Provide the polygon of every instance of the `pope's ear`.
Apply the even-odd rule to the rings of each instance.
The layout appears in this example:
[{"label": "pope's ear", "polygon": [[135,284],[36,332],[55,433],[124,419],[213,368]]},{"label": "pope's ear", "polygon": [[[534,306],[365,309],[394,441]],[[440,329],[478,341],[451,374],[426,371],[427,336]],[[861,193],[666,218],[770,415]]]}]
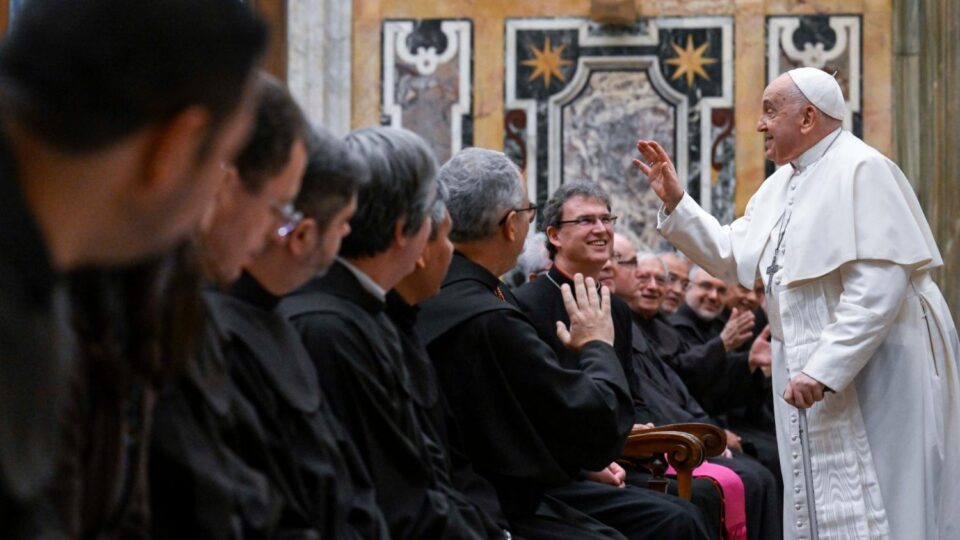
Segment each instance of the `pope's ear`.
[{"label": "pope's ear", "polygon": [[207,141],[211,125],[211,118],[209,113],[204,107],[192,106],[181,111],[171,118],[148,128],[145,144],[141,192],[163,197],[182,189],[186,183],[194,181],[194,172],[200,161],[200,151]]},{"label": "pope's ear", "polygon": [[304,217],[289,234],[287,242],[291,253],[298,259],[303,258],[315,249],[318,242],[320,234],[316,220],[310,217]]},{"label": "pope's ear", "polygon": [[801,122],[800,127],[801,133],[805,134],[811,132],[821,118],[822,113],[816,109],[814,105],[807,103],[801,111]]}]

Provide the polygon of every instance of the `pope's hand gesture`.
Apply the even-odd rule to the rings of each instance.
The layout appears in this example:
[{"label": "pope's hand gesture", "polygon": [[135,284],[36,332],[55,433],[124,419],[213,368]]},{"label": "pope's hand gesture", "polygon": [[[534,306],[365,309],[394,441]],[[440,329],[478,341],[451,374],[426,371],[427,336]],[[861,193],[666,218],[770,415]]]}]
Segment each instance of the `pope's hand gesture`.
[{"label": "pope's hand gesture", "polygon": [[652,189],[664,203],[667,213],[672,212],[682,198],[684,192],[673,164],[666,152],[656,141],[639,140],[636,147],[644,159],[633,159],[633,164],[637,167],[648,177]]}]

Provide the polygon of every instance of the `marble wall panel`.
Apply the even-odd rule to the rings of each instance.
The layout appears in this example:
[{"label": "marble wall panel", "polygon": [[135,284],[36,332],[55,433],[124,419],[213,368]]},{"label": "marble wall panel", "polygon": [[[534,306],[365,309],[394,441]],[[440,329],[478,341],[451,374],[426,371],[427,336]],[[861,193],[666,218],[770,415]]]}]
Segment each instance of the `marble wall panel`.
[{"label": "marble wall panel", "polygon": [[613,213],[621,217],[617,225],[617,231],[646,246],[659,245],[660,239],[656,231],[656,216],[660,201],[638,176],[632,164],[634,143],[637,132],[649,133],[672,153],[676,150],[674,138],[677,113],[677,107],[662,100],[650,80],[646,70],[624,71],[594,71],[577,99],[562,108],[562,164],[564,181],[597,181],[611,196]]},{"label": "marble wall panel", "polygon": [[433,148],[439,163],[443,163],[462,148],[472,144],[472,22],[460,20],[424,19],[416,20],[384,21],[383,28],[382,124],[410,129],[425,138]]},{"label": "marble wall panel", "polygon": [[[654,231],[656,204],[648,185],[631,165],[637,138],[650,138],[661,143],[674,160],[689,192],[708,210],[729,221],[734,207],[733,154],[732,140],[722,148],[728,152],[715,174],[713,152],[718,137],[732,138],[732,119],[717,130],[712,126],[714,108],[732,112],[733,90],[732,18],[726,17],[661,18],[640,19],[631,28],[609,28],[579,18],[509,19],[506,24],[504,151],[525,168],[531,198],[542,203],[563,182],[586,179],[599,181],[619,201],[622,229],[649,246],[660,241]],[[722,176],[726,180],[720,190],[715,187]]]}]

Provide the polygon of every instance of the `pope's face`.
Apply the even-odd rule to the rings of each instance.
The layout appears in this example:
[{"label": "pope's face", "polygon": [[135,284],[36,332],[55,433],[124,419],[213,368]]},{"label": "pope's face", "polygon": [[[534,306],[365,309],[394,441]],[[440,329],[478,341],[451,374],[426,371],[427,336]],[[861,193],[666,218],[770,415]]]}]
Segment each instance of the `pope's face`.
[{"label": "pope's face", "polygon": [[784,74],[779,77],[765,89],[762,100],[762,112],[757,124],[757,131],[764,134],[764,150],[766,158],[772,161],[779,167],[797,158],[803,152],[803,137],[801,133],[802,115],[802,104],[792,99],[794,88],[794,84],[788,75]]}]

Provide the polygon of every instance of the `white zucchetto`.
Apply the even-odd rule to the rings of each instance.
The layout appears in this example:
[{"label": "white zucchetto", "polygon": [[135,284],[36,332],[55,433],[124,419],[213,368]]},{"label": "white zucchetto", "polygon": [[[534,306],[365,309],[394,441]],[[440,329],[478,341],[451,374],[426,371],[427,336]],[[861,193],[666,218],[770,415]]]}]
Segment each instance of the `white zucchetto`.
[{"label": "white zucchetto", "polygon": [[842,90],[834,77],[820,69],[809,67],[800,67],[787,72],[794,83],[810,102],[826,115],[838,120],[843,120],[846,113],[846,108]]}]

